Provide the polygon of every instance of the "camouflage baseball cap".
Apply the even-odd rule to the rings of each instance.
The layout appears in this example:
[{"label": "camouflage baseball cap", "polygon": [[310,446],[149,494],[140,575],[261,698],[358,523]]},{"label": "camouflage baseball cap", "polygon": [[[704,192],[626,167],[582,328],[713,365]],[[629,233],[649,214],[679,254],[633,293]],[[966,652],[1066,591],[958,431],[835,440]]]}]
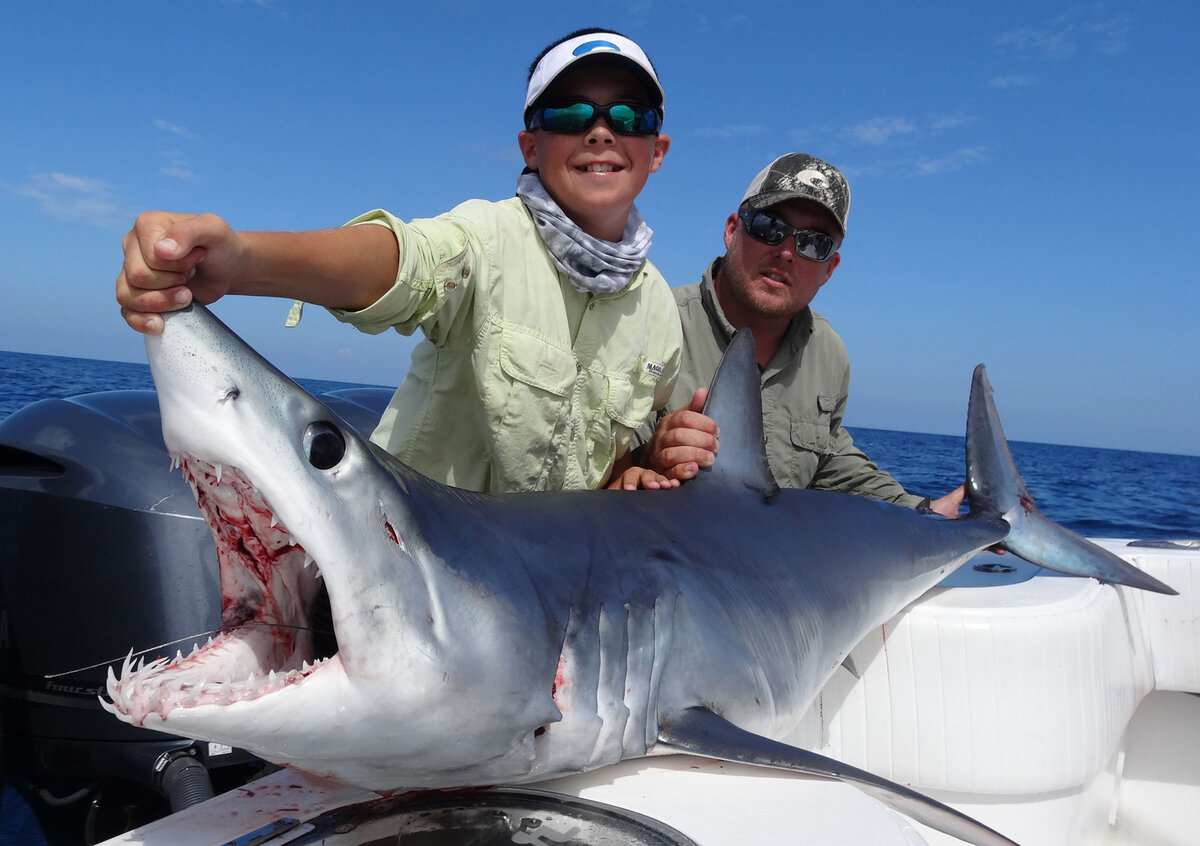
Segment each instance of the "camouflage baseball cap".
[{"label": "camouflage baseball cap", "polygon": [[741,204],[757,211],[793,199],[801,199],[815,201],[829,210],[841,227],[844,237],[850,202],[850,192],[847,182],[839,170],[818,158],[802,153],[789,153],[778,158],[760,172],[749,185]]}]

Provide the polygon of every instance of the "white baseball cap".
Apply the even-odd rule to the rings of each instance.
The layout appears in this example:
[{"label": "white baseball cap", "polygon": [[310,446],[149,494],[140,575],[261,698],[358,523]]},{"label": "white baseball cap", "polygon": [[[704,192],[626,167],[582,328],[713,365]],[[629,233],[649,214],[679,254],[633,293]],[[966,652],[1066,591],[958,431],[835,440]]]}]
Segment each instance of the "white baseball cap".
[{"label": "white baseball cap", "polygon": [[654,100],[649,104],[661,110],[664,98],[663,89],[651,62],[643,50],[632,40],[613,32],[593,32],[572,38],[554,46],[538,62],[530,76],[525,103],[525,112],[527,117],[532,106],[558,77],[581,61],[598,59],[608,61],[621,60],[632,65],[631,70],[644,81],[647,92]]}]

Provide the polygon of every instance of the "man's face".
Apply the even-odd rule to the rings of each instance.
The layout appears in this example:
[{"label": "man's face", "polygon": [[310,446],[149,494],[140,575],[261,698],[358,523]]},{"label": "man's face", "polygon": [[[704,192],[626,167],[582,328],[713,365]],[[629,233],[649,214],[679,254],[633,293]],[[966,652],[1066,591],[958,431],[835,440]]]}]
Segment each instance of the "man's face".
[{"label": "man's face", "polygon": [[[722,308],[733,327],[753,326],[757,323],[788,321],[811,302],[819,289],[830,277],[840,261],[840,253],[836,252],[825,262],[815,262],[797,255],[795,238],[790,235],[774,247],[759,241],[747,234],[740,218],[733,213],[726,221],[724,236],[727,254],[720,268],[717,288]],[[814,229],[840,240],[841,233],[829,212],[817,204],[800,200],[792,200],[763,210],[768,214],[779,218],[796,229]]]},{"label": "man's face", "polygon": [[[671,141],[667,135],[634,136],[618,135],[602,117],[581,133],[556,133],[538,129],[519,133],[518,142],[527,166],[540,174],[544,187],[564,212],[586,232],[604,240],[619,241],[636,198],[644,186],[649,174],[658,169]],[[646,95],[633,74],[617,67],[593,66],[569,72],[555,82],[541,102],[550,104],[585,99],[601,105],[620,102],[647,103]]]}]

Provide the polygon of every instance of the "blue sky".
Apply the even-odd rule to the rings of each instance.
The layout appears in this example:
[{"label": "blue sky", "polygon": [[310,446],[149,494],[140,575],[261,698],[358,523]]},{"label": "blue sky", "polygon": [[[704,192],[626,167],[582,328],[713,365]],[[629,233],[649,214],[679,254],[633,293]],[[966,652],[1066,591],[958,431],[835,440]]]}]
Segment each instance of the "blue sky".
[{"label": "blue sky", "polygon": [[[721,228],[755,172],[776,156],[795,149],[823,157],[846,171],[854,194],[842,264],[814,303],[845,339],[854,368],[848,425],[961,435],[972,367],[986,362],[1008,436],[1014,439],[1200,455],[1200,281],[1192,254],[1200,221],[1200,97],[1196,90],[1200,4],[1184,2],[839,3],[820,7],[661,0],[603,4],[535,4],[519,14],[507,2],[325,2],[182,0],[176,3],[5,3],[0,10],[0,150],[0,349],[143,362],[142,341],[121,322],[112,294],[124,234],[140,210],[213,211],[246,230],[335,226],[380,205],[405,218],[437,214],[470,197],[511,197],[520,162],[516,146],[526,67],[544,45],[578,26],[611,26],[643,44],[661,72],[672,148],[638,204],[655,233],[651,255],[672,284],[692,283],[721,248]],[[311,308],[299,329],[284,330],[285,303],[233,297],[215,307],[218,314],[292,376],[395,385],[406,369],[412,342],[397,335],[364,336]]]}]

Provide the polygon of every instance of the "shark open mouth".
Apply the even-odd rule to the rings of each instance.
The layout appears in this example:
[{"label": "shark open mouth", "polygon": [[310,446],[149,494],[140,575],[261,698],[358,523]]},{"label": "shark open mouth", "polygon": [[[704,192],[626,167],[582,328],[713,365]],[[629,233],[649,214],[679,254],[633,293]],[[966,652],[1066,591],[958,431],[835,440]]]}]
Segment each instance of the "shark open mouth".
[{"label": "shark open mouth", "polygon": [[110,667],[107,689],[114,706],[106,708],[137,725],[153,714],[164,720],[173,710],[254,700],[299,683],[326,665],[337,651],[327,596],[316,562],[278,519],[260,492],[239,470],[190,458],[172,456],[193,489],[201,512],[213,531],[220,569],[222,626],[203,647],[196,646],[189,655],[159,656],[151,660],[126,658],[118,679]]}]

